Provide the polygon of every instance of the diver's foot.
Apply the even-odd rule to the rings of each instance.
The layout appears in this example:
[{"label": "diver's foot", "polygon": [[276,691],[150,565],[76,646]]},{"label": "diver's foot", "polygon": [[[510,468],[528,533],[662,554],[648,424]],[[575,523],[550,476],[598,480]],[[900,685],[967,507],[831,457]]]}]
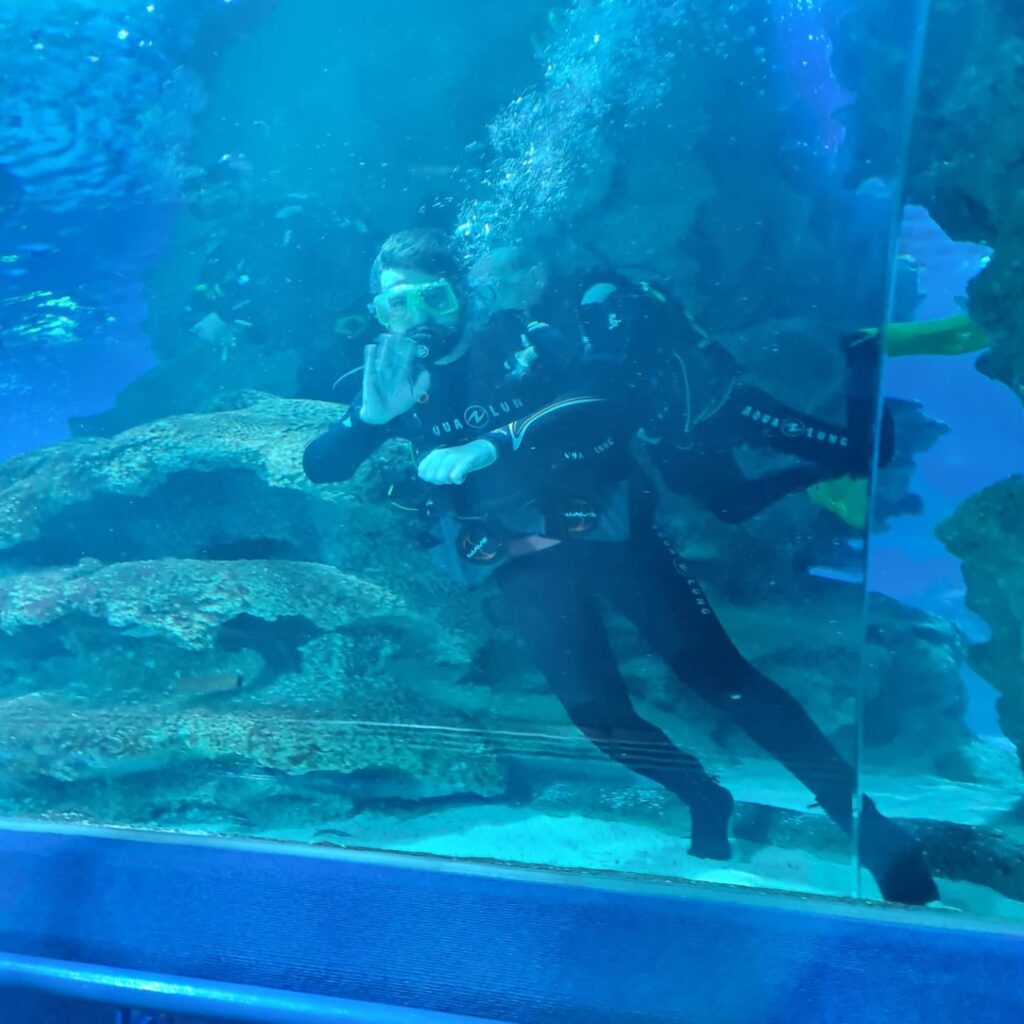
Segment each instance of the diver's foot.
[{"label": "diver's foot", "polygon": [[689,803],[691,818],[691,837],[690,854],[700,858],[724,861],[732,858],[728,832],[729,821],[734,807],[734,798],[728,789],[709,779],[698,794]]},{"label": "diver's foot", "polygon": [[874,876],[884,899],[891,902],[922,906],[939,898],[939,892],[927,864],[919,841],[900,826],[882,815],[870,798],[864,797],[860,825],[860,860]]}]

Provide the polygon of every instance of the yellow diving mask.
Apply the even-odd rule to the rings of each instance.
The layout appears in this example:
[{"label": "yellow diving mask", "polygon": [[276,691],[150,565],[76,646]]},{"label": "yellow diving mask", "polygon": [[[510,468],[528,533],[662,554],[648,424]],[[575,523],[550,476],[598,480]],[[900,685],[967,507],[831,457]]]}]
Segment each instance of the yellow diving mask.
[{"label": "yellow diving mask", "polygon": [[370,308],[377,319],[385,328],[390,329],[405,322],[414,321],[434,320],[457,313],[460,307],[457,296],[449,282],[443,278],[438,280],[419,284],[399,284],[376,296]]}]

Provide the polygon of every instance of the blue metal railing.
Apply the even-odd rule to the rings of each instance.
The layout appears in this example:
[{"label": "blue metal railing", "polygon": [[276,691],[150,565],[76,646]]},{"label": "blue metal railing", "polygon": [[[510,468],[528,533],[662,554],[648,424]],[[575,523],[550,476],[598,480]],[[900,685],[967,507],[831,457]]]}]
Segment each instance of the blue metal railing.
[{"label": "blue metal railing", "polygon": [[0,989],[24,989],[82,1001],[143,1009],[165,1014],[176,1014],[250,1024],[433,1024],[502,1024],[479,1018],[302,993],[266,989],[253,986],[178,978],[26,956],[0,954]]},{"label": "blue metal railing", "polygon": [[1024,1020],[1024,925],[927,910],[905,910],[726,888],[519,870],[362,852],[85,829],[54,830],[0,826],[0,986],[15,997],[89,999],[93,1008],[119,1006],[254,1024],[335,1021],[372,1024],[495,1024],[789,1024],[794,1020],[862,1024],[1000,1024]]}]

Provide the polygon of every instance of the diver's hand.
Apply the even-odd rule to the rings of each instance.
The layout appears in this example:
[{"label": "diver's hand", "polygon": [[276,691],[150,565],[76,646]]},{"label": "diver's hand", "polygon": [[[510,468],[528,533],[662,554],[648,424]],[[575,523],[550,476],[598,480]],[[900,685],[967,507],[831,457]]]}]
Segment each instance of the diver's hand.
[{"label": "diver's hand", "polygon": [[498,454],[496,446],[488,440],[479,439],[460,446],[434,449],[425,456],[418,466],[418,475],[424,482],[436,485],[462,484],[470,473],[486,468],[497,460]]},{"label": "diver's hand", "polygon": [[419,369],[416,364],[416,345],[408,339],[389,334],[381,336],[376,344],[367,345],[364,352],[364,362],[360,419],[367,424],[382,425],[408,411],[423,398],[429,389],[430,375],[426,370]]}]

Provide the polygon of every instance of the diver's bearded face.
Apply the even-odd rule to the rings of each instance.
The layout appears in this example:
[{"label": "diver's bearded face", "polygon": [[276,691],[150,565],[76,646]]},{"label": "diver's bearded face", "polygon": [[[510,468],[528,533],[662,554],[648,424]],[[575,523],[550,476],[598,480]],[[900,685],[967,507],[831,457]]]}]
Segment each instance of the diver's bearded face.
[{"label": "diver's bearded face", "polygon": [[429,273],[405,268],[389,268],[381,273],[381,290],[374,300],[373,313],[389,333],[401,335],[408,334],[421,327],[431,327],[450,334],[458,330],[461,320],[461,310],[459,300],[450,282]]}]

